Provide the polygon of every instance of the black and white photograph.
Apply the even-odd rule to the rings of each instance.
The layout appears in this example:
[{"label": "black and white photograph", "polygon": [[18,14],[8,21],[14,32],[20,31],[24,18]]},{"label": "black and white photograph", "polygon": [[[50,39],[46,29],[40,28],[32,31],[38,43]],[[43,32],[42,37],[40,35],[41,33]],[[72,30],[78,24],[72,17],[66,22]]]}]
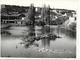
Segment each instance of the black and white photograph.
[{"label": "black and white photograph", "polygon": [[4,0],[0,7],[0,18],[1,26],[0,24],[1,46],[1,57],[14,58],[76,58],[76,37],[77,30],[76,32],[77,22],[77,10],[76,3],[77,5],[77,0],[12,0],[7,1],[9,2],[5,1],[7,3],[4,3]]}]

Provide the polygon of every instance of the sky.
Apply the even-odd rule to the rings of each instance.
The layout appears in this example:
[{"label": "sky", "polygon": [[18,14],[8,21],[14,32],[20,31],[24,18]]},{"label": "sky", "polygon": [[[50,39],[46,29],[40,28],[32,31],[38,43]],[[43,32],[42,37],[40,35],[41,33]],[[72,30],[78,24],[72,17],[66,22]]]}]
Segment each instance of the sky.
[{"label": "sky", "polygon": [[26,6],[30,6],[31,3],[34,3],[34,6],[38,7],[36,6],[42,7],[44,4],[48,6],[49,4],[51,8],[57,8],[66,9],[77,10],[78,6],[78,0],[0,0],[0,4],[4,4],[13,5]]}]

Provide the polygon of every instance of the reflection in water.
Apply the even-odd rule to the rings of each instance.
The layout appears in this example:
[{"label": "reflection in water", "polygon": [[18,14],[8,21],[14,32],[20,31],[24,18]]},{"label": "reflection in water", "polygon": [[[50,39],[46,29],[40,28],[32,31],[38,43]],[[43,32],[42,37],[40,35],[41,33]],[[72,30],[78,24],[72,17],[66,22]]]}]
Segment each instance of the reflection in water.
[{"label": "reflection in water", "polygon": [[30,27],[29,25],[29,29],[28,36],[23,37],[23,38],[25,45],[24,43],[25,48],[29,48],[31,44],[32,45],[38,46],[38,44],[34,44],[35,40],[35,26],[31,25]]},{"label": "reflection in water", "polygon": [[[35,32],[35,27],[33,26],[29,26],[29,36],[28,34],[29,37],[25,40],[27,40],[25,46],[28,47],[31,45],[33,45],[35,41],[37,41],[42,40],[42,44],[43,48],[49,48],[50,44],[50,39],[48,37],[44,36],[43,35],[49,34],[50,32],[50,27],[44,27],[46,28],[43,27],[41,28],[42,30],[42,36],[35,36],[38,34],[36,33]],[[48,39],[47,40],[47,38],[48,38]]]},{"label": "reflection in water", "polygon": [[72,38],[76,38],[76,32],[71,31],[67,31],[66,35]]},{"label": "reflection in water", "polygon": [[1,31],[1,34],[4,35],[11,35],[11,33],[7,31],[3,30],[5,31]]},{"label": "reflection in water", "polygon": [[49,49],[50,45],[50,40],[46,39],[42,39],[42,44],[43,48],[45,48]]},{"label": "reflection in water", "polygon": [[[42,44],[43,48],[49,48],[50,46],[50,39],[46,39],[46,36],[44,36],[44,39],[42,39]],[[42,34],[46,34],[45,35],[47,34],[50,33],[50,27],[48,26],[43,26],[42,29]]]},{"label": "reflection in water", "polygon": [[44,40],[43,38],[42,41],[43,48],[49,48],[50,46],[50,40],[54,40],[53,41],[57,39],[55,38],[60,38],[60,36],[57,36],[54,32],[53,34],[54,30],[52,32],[50,26],[44,26],[44,28],[43,26],[41,30],[42,32]]},{"label": "reflection in water", "polygon": [[[29,31],[28,36],[23,37],[24,44],[26,48],[30,48],[28,47],[32,45],[36,45],[35,42],[36,41],[37,41],[41,40],[42,42],[42,47],[45,48],[49,49],[50,45],[50,41],[52,40],[53,41],[57,39],[55,38],[60,38],[62,37],[58,36],[50,31],[50,27],[49,26],[45,26],[41,28],[41,29],[36,32],[35,33],[36,29],[34,26],[29,26]],[[42,32],[40,33],[37,32]],[[42,34],[40,35],[37,34]],[[39,45],[38,43],[37,46]]]},{"label": "reflection in water", "polygon": [[[28,34],[27,36],[27,34],[24,36],[26,37],[15,38],[14,36],[12,39],[12,36],[10,41],[10,38],[6,40],[6,39],[7,38],[5,37],[4,36],[2,37],[5,38],[5,39],[3,39],[2,39],[2,56],[16,56],[14,55],[18,56],[22,56],[22,52],[24,52],[26,54],[25,57],[27,55],[28,58],[28,54],[29,56],[30,57],[31,57],[35,55],[36,55],[39,56],[36,54],[40,52],[36,52],[35,53],[35,51],[38,49],[35,49],[35,46],[37,48],[41,48],[39,49],[44,48],[46,49],[44,50],[48,49],[52,50],[56,49],[59,50],[63,49],[72,51],[73,53],[74,54],[70,55],[68,53],[60,55],[64,57],[65,56],[69,56],[67,57],[72,56],[74,57],[75,55],[75,50],[76,52],[75,47],[75,40],[70,41],[72,40],[69,38],[58,36],[54,33],[53,32],[54,31],[55,33],[55,30],[52,31],[51,33],[51,30],[49,34],[48,32],[49,32],[49,29],[47,33],[47,31],[44,30],[47,30],[42,27],[40,29],[38,26],[38,28],[34,28],[33,26],[29,26],[27,27],[24,29],[23,29],[24,33],[22,33],[23,36],[25,32],[26,33],[27,32]],[[15,26],[14,28],[14,33],[16,31],[22,30],[21,29],[22,27],[18,27],[21,28],[18,30],[18,28],[17,30]],[[28,53],[29,52],[31,52],[31,54],[36,53],[34,55],[29,55]],[[7,31],[8,30],[3,30],[8,32],[7,33],[10,32],[8,31],[13,32],[13,31],[10,30]],[[20,46],[17,45],[19,42]],[[27,31],[25,29],[26,29],[29,28]],[[33,51],[34,48],[35,50],[34,52]],[[24,38],[23,39],[23,40],[20,39]],[[30,50],[28,50],[29,47]],[[39,28],[39,30],[37,29]],[[6,35],[7,37],[7,35],[6,33]],[[29,51],[27,52],[25,51]],[[42,56],[41,54],[40,56]],[[39,34],[41,35],[38,35]],[[15,46],[16,45],[18,46]],[[25,49],[26,48],[28,49]],[[12,52],[9,52],[10,51]],[[16,54],[17,53],[19,54]],[[8,55],[9,54],[11,55]]]},{"label": "reflection in water", "polygon": [[32,26],[29,26],[29,32],[28,36],[35,36],[35,28],[32,24]]},{"label": "reflection in water", "polygon": [[75,38],[76,40],[76,32],[70,30],[62,29],[61,28],[60,32],[71,38]]}]

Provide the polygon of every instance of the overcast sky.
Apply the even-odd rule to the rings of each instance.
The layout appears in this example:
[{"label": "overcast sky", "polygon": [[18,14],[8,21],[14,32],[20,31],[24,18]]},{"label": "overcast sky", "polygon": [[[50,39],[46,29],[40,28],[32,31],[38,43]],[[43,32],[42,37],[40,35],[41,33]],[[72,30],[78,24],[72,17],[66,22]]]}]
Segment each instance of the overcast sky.
[{"label": "overcast sky", "polygon": [[0,0],[0,4],[4,4],[15,5],[25,6],[29,6],[31,3],[34,3],[35,6],[43,6],[44,4],[49,5],[50,5],[51,8],[55,7],[53,8],[59,8],[68,9],[77,10],[78,2],[78,0]]}]

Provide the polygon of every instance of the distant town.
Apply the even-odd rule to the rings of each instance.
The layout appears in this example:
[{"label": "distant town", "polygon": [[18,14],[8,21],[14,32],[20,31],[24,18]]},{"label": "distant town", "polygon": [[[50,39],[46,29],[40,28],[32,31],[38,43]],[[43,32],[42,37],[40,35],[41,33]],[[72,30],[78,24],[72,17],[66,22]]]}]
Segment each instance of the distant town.
[{"label": "distant town", "polygon": [[[10,24],[11,23],[13,25],[24,25],[33,23],[29,21],[28,16],[29,18],[30,8],[32,6],[23,7],[25,6],[8,5],[1,5],[1,24]],[[50,8],[50,6],[46,7],[47,6],[41,7],[35,7],[33,6],[35,9],[34,13],[35,12],[34,16],[35,14],[34,18],[35,16],[35,20],[37,23],[35,24],[38,24],[38,22],[42,22],[43,19],[44,21],[45,17],[44,20],[42,17],[42,9],[45,8],[49,8],[50,16],[50,22],[47,22],[51,25],[57,25],[56,21],[57,22],[59,23],[57,24],[62,24],[64,20],[66,20],[70,18],[70,17],[74,17],[74,20],[76,20],[76,11],[74,10],[62,9]],[[45,24],[47,23],[46,21]],[[25,21],[26,21],[26,22],[25,23]],[[28,22],[28,23],[27,24],[27,22]]]}]

